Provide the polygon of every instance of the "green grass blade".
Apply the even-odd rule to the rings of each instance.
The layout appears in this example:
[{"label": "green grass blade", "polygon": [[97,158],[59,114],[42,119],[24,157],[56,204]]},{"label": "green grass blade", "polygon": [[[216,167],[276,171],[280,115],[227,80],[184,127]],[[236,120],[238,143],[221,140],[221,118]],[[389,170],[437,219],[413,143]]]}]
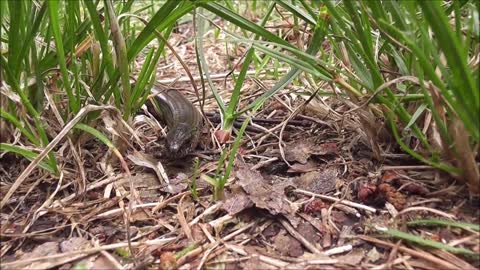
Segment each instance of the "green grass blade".
[{"label": "green grass blade", "polygon": [[[35,159],[38,155],[38,154],[34,152],[24,148],[14,145],[4,143],[0,143],[0,152],[10,152],[18,154],[31,161]],[[44,161],[39,162],[40,169],[41,168],[51,173],[55,173],[56,171],[55,167],[53,167],[48,163]]]},{"label": "green grass blade", "polygon": [[316,22],[314,18],[307,12],[306,12],[299,7],[294,5],[292,2],[283,0],[275,0],[275,2],[284,8],[289,11],[294,15],[311,25],[316,25]]},{"label": "green grass blade", "polygon": [[21,66],[21,59],[25,58],[28,51],[39,29],[40,25],[44,18],[45,12],[46,14],[47,4],[43,3],[42,7],[41,7],[36,16],[32,27],[30,29],[21,45],[23,45],[22,46],[18,53],[19,55],[19,61],[17,61],[16,66],[14,70],[14,74],[18,74],[20,70]]},{"label": "green grass blade", "polygon": [[84,0],[85,5],[88,11],[95,35],[96,38],[99,42],[102,50],[103,62],[106,66],[107,71],[110,77],[114,74],[113,66],[113,62],[108,45],[108,38],[104,31],[102,26],[96,9],[92,1],[88,0]]},{"label": "green grass blade", "polygon": [[[156,29],[160,32],[167,26],[166,23],[167,19],[172,16],[172,11],[181,3],[176,0],[168,0],[158,11],[152,18],[150,21],[140,33],[132,45],[129,49],[128,54],[128,59],[132,60],[137,54],[142,49],[155,37],[154,30]],[[186,14],[188,12],[193,9],[193,5],[190,4],[185,6],[183,11],[176,10],[177,12],[176,16],[180,17],[180,13]],[[165,27],[160,27],[160,25],[165,26]]]},{"label": "green grass blade", "polygon": [[292,45],[283,39],[266,30],[262,27],[254,23],[249,21],[243,17],[216,2],[208,2],[206,3],[199,3],[199,5],[220,17],[233,23],[243,29],[253,33],[264,38],[269,41],[287,46],[293,47]]},{"label": "green grass blade", "polygon": [[77,113],[80,108],[80,104],[76,97],[73,95],[70,83],[69,76],[67,68],[65,56],[65,52],[61,35],[60,22],[59,16],[60,8],[58,4],[60,2],[53,0],[48,0],[48,7],[50,19],[52,29],[57,51],[56,55],[58,58],[58,65],[59,63],[63,81],[63,85],[67,93],[70,110],[74,113]]},{"label": "green grass blade", "polygon": [[35,145],[39,146],[40,144],[39,140],[37,138],[33,133],[26,129],[16,117],[1,108],[0,109],[0,117],[5,119],[11,123],[17,128],[19,129],[21,133],[25,136]]},{"label": "green grass blade", "polygon": [[110,148],[115,149],[114,144],[102,133],[94,128],[89,126],[82,123],[79,123],[75,125],[75,128],[82,130],[89,133],[98,139],[103,143]]},{"label": "green grass blade", "polygon": [[435,226],[440,225],[454,227],[460,228],[466,230],[473,230],[479,232],[480,232],[480,224],[476,224],[461,222],[452,221],[436,219],[424,219],[420,220],[416,220],[408,222],[407,223],[408,226]]},{"label": "green grass blade", "polygon": [[13,49],[17,46],[19,41],[23,39],[21,35],[21,29],[25,27],[24,23],[25,17],[23,13],[23,1],[14,1],[10,0],[8,3],[8,8],[10,15],[10,28],[8,32],[8,48],[9,46],[8,55],[8,60],[9,66],[14,77],[18,80],[20,76],[16,67],[16,66],[20,65],[21,60],[19,57],[21,51]]},{"label": "green grass blade", "polygon": [[458,108],[466,111],[465,120],[469,120],[465,123],[468,130],[473,134],[476,141],[480,141],[480,120],[479,116],[480,104],[480,97],[478,85],[474,81],[465,57],[465,51],[457,37],[453,32],[447,17],[441,8],[439,3],[435,1],[416,1],[422,7],[422,11],[430,25],[434,33],[439,45],[446,57],[449,66],[452,67],[450,70],[453,76],[453,82],[452,89],[456,94],[460,106]]},{"label": "green grass blade", "polygon": [[463,248],[459,248],[450,246],[446,244],[428,239],[423,238],[415,235],[392,229],[389,229],[381,232],[385,233],[398,239],[402,239],[411,242],[424,246],[434,248],[440,249],[456,254],[472,255],[476,255],[476,253],[470,250]]},{"label": "green grass blade", "polygon": [[127,58],[127,50],[125,41],[120,29],[116,15],[113,9],[113,5],[111,0],[105,0],[105,4],[107,8],[109,21],[110,23],[111,33],[116,53],[118,70],[120,71],[121,82],[123,90],[122,96],[124,103],[124,119],[128,119],[130,117],[131,109],[131,88],[129,80],[130,73],[129,66],[129,62]]}]

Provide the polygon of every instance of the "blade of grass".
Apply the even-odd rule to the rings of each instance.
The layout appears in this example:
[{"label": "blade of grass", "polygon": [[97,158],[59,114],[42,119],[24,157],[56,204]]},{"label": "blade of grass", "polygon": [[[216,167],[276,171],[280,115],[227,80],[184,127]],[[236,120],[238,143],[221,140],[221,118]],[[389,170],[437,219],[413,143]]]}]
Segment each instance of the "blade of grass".
[{"label": "blade of grass", "polygon": [[67,67],[66,65],[65,52],[61,35],[59,16],[60,8],[58,4],[60,2],[53,0],[48,0],[48,7],[50,18],[51,25],[56,46],[58,61],[60,68],[63,80],[63,85],[66,91],[68,98],[69,107],[72,113],[77,113],[80,108],[79,100],[73,95],[70,83]]},{"label": "blade of grass", "polygon": [[421,237],[411,234],[396,230],[392,229],[389,229],[381,232],[385,233],[398,239],[402,239],[411,242],[416,243],[420,245],[444,250],[453,253],[457,254],[470,255],[476,255],[476,253],[470,250],[463,248],[459,248],[450,246],[446,244],[428,239],[425,239]]},{"label": "blade of grass", "polygon": [[466,110],[464,122],[476,141],[480,141],[480,120],[478,112],[480,109],[480,95],[478,90],[478,86],[473,79],[465,58],[466,53],[462,47],[460,42],[453,32],[446,16],[444,12],[437,1],[416,1],[422,8],[423,13],[434,33],[439,45],[446,57],[448,65],[453,68],[450,69],[453,75],[453,82],[452,89],[455,93],[460,106],[457,109]]},{"label": "blade of grass", "polygon": [[[22,156],[27,159],[31,161],[35,159],[38,155],[38,154],[34,152],[18,146],[4,143],[0,143],[0,152],[11,152]],[[41,161],[39,164],[40,167],[45,170],[51,173],[55,173],[56,172],[55,168],[51,166],[48,162]]]},{"label": "blade of grass", "polygon": [[21,133],[35,145],[39,146],[40,142],[34,134],[25,128],[17,118],[11,114],[1,108],[0,109],[0,117],[5,119],[11,123],[17,128],[19,129]]},{"label": "blade of grass", "polygon": [[127,50],[124,38],[120,30],[117,18],[114,12],[113,7],[111,0],[105,0],[105,4],[107,8],[110,25],[111,32],[116,53],[118,67],[120,72],[121,80],[123,91],[122,95],[124,103],[124,116],[123,114],[125,120],[130,117],[131,103],[130,104],[131,92],[130,79],[129,62],[127,58]]},{"label": "blade of grass", "polygon": [[300,18],[304,21],[311,25],[315,26],[316,22],[314,18],[307,12],[306,12],[299,7],[294,5],[293,3],[289,1],[279,0],[275,0],[275,2],[284,8],[289,11],[294,15]]},{"label": "blade of grass", "polygon": [[457,227],[466,230],[473,230],[479,232],[480,230],[480,224],[476,224],[461,222],[457,222],[445,220],[435,219],[422,219],[420,220],[416,220],[407,222],[408,227],[409,226],[434,226],[441,225],[453,227]]},{"label": "blade of grass", "polygon": [[266,30],[260,26],[252,22],[248,21],[248,20],[216,2],[207,2],[205,3],[199,3],[198,5],[215,14],[220,17],[233,23],[241,28],[275,43],[281,44],[285,46],[293,47],[292,45],[283,39]]}]

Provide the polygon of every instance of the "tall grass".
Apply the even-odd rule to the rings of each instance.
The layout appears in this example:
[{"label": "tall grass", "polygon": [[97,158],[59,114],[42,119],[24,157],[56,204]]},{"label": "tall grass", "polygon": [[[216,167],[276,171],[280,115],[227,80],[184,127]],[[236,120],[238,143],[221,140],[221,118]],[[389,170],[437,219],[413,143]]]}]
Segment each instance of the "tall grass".
[{"label": "tall grass", "polygon": [[[451,173],[473,185],[479,181],[478,166],[475,161],[480,137],[479,128],[480,95],[478,89],[479,28],[478,2],[474,1],[315,1],[298,0],[252,1],[245,6],[264,19],[255,23],[244,17],[243,8],[231,0],[217,1],[187,1],[169,0],[161,2],[110,1],[68,1],[40,0],[29,3],[22,1],[0,1],[2,53],[0,57],[3,101],[0,116],[7,124],[22,133],[20,144],[12,136],[2,139],[0,147],[1,152],[14,152],[29,159],[36,158],[37,150],[47,145],[53,135],[46,131],[63,124],[42,120],[54,107],[65,122],[72,118],[87,103],[116,104],[127,121],[143,103],[155,78],[155,68],[164,50],[164,42],[158,35],[168,39],[176,22],[195,12],[199,15],[212,14],[229,23],[219,31],[225,31],[230,42],[247,44],[248,50],[241,63],[241,72],[236,78],[231,100],[227,103],[220,98],[209,78],[209,70],[202,51],[202,27],[197,29],[197,46],[199,66],[215,96],[222,115],[222,126],[227,132],[231,131],[233,121],[240,115],[257,110],[263,103],[289,84],[298,83],[297,77],[301,74],[314,82],[326,81],[332,84],[357,106],[351,110],[357,113],[366,132],[371,138],[372,148],[378,158],[381,140],[375,125],[375,118],[384,119],[390,133],[405,152],[425,163]],[[290,66],[290,71],[279,78],[276,84],[251,103],[238,110],[238,106],[246,72],[252,65],[258,69],[268,66]],[[295,33],[303,28],[308,36],[306,46],[299,46],[268,30],[265,24],[287,20]],[[145,56],[145,62],[132,88],[130,84],[133,63],[139,55]],[[57,160],[53,151],[41,165],[53,173],[58,172]],[[81,124],[95,125],[99,113],[91,113]],[[196,16],[199,24],[215,27],[205,16]],[[424,125],[431,116],[432,120],[428,126]],[[138,20],[135,16],[141,16],[145,21]]]}]

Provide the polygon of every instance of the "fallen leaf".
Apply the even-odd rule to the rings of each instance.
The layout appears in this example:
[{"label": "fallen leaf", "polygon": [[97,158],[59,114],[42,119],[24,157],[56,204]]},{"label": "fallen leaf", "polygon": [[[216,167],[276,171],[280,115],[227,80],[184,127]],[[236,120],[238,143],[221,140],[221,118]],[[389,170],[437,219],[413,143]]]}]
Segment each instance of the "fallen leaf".
[{"label": "fallen leaf", "polygon": [[337,179],[338,173],[337,169],[333,168],[328,168],[322,171],[315,171],[306,173],[294,181],[298,188],[313,192],[313,193],[324,194],[335,190],[336,186]]},{"label": "fallen leaf", "polygon": [[367,253],[366,258],[367,262],[375,262],[379,260],[382,256],[383,255],[379,253],[375,247],[374,247]]},{"label": "fallen leaf", "polygon": [[307,142],[309,141],[302,141],[298,142],[292,142],[286,145],[285,150],[284,149],[285,155],[285,159],[290,162],[298,162],[301,164],[306,164],[308,159],[310,156],[310,150],[312,146],[312,145]]},{"label": "fallen leaf", "polygon": [[273,243],[274,248],[281,254],[285,256],[298,257],[302,255],[303,253],[302,245],[299,241],[287,234],[281,233],[280,233],[275,236]]},{"label": "fallen leaf", "polygon": [[314,227],[308,222],[301,222],[297,228],[298,233],[299,233],[306,239],[312,243],[318,243],[321,239],[320,235],[319,235]]},{"label": "fallen leaf", "polygon": [[290,168],[288,168],[287,172],[292,173],[304,173],[313,171],[317,170],[319,165],[315,162],[311,161],[307,161],[307,163],[303,164],[299,163],[295,163],[290,166]]},{"label": "fallen leaf", "polygon": [[313,144],[311,148],[311,154],[315,155],[319,155],[321,156],[331,154],[338,154],[338,147],[336,143],[324,143],[322,144]]},{"label": "fallen leaf", "polygon": [[60,243],[60,249],[62,253],[67,252],[71,252],[81,250],[91,246],[91,243],[87,239],[79,237],[72,237]]},{"label": "fallen leaf", "polygon": [[248,195],[250,200],[254,203],[256,207],[269,211],[272,215],[283,214],[290,214],[294,213],[293,209],[290,206],[287,201],[283,190],[284,186],[278,185],[276,187],[269,185],[258,171],[252,170],[247,165],[243,165],[234,172],[238,180],[238,183]]},{"label": "fallen leaf", "polygon": [[229,215],[233,216],[242,211],[253,206],[253,203],[242,189],[232,187],[232,190],[233,189],[231,193],[227,195],[227,198],[225,202],[222,206],[222,210],[223,209],[228,212]]},{"label": "fallen leaf", "polygon": [[406,203],[406,199],[404,195],[396,190],[396,189],[388,184],[379,184],[378,189],[379,193],[383,193],[387,199],[387,201],[394,205],[397,210],[401,210],[405,207]]},{"label": "fallen leaf", "polygon": [[309,158],[313,155],[317,156],[321,156],[331,154],[338,154],[338,148],[336,143],[326,143],[320,144],[314,141],[314,139],[306,139],[308,140],[293,141],[286,145],[285,150],[285,159],[290,162],[297,162],[301,164],[306,164]]},{"label": "fallen leaf", "polygon": [[353,249],[350,253],[340,256],[336,259],[340,262],[351,265],[355,265],[355,266],[359,264],[365,256],[365,251],[362,249]]}]

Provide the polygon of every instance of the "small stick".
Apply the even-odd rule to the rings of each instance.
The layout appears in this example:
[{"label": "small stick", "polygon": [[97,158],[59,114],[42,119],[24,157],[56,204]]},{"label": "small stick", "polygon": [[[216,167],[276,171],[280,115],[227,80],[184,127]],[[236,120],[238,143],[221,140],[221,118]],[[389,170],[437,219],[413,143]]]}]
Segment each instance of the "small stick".
[{"label": "small stick", "polygon": [[321,251],[319,250],[311,243],[306,239],[291,226],[288,221],[287,221],[282,218],[279,219],[280,222],[283,226],[293,237],[299,241],[311,252],[317,254],[321,254]]},{"label": "small stick", "polygon": [[345,205],[364,210],[369,212],[376,213],[377,210],[375,208],[371,207],[361,204],[353,202],[347,200],[343,200],[333,197],[330,196],[313,193],[305,190],[299,189],[295,189],[294,192],[306,195],[312,196],[331,201],[338,202]]}]

